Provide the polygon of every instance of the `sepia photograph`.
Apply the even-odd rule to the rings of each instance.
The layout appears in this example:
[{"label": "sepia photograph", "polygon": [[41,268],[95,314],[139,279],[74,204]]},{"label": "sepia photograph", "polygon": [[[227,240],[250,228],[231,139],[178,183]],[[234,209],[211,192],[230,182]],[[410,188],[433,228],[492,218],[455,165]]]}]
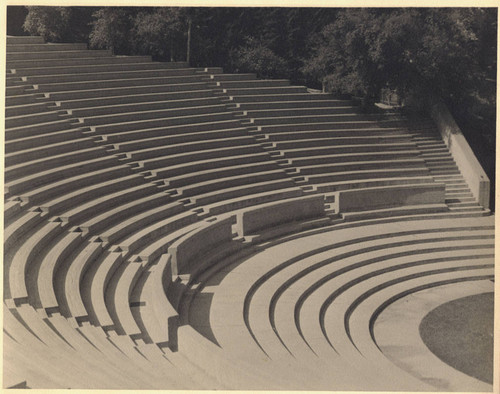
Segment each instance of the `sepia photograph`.
[{"label": "sepia photograph", "polygon": [[498,6],[493,3],[439,6],[321,3],[173,3],[24,3],[7,1],[3,7],[2,64],[6,76],[2,90],[3,199],[3,389],[90,390],[207,390],[415,392],[499,392],[499,348],[495,344],[495,236]]}]

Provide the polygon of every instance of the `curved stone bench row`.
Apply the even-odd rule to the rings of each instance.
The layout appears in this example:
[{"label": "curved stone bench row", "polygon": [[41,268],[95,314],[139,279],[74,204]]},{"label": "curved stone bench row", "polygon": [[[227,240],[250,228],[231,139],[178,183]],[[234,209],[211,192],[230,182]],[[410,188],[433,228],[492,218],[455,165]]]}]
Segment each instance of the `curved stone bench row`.
[{"label": "curved stone bench row", "polygon": [[[76,117],[101,116],[116,114],[122,114],[131,110],[138,111],[142,111],[166,109],[189,108],[201,106],[217,105],[221,102],[218,98],[209,96],[209,91],[201,91],[200,98],[176,99],[177,98],[169,99],[168,94],[162,95],[152,94],[146,96],[144,101],[139,101],[140,97],[136,97],[130,104],[125,103],[117,104],[111,104],[103,106],[89,106],[81,108],[76,108],[74,102],[62,102],[60,106],[69,108],[69,104],[72,103],[74,109],[69,109],[68,113]],[[87,117],[84,121],[88,121]]]},{"label": "curved stone bench row", "polygon": [[[28,75],[21,78],[27,82],[34,84],[53,84],[68,83],[82,81],[106,81],[131,79],[148,78],[170,78],[174,77],[185,78],[189,78],[195,74],[193,68],[183,68],[181,63],[178,68],[157,68],[147,69],[146,66],[159,63],[146,63],[144,69],[118,70],[114,71],[89,72],[73,70],[73,73],[54,73],[54,75]],[[26,74],[25,69],[21,73]],[[114,68],[111,64],[109,68]],[[87,70],[92,71],[92,69]]]},{"label": "curved stone bench row", "polygon": [[[90,57],[70,58],[44,59],[20,60],[11,60],[7,59],[7,63],[6,65],[7,69],[13,69],[18,72],[24,69],[27,69],[43,67],[79,66],[88,65],[113,64],[117,63],[121,64],[132,63],[144,63],[152,61],[150,56],[133,56],[115,57],[116,56],[103,57],[99,56],[95,57]],[[44,48],[47,46],[39,46]],[[11,48],[7,48],[8,52]],[[62,48],[57,49],[62,51]]]},{"label": "curved stone bench row", "polygon": [[[420,266],[424,261],[419,259],[418,254],[414,254],[420,249],[430,258],[428,264],[433,264],[434,261],[439,262],[442,257],[446,261],[450,261],[445,268],[446,263],[435,263],[439,265],[433,266],[437,270],[435,278],[438,283],[441,279],[437,276],[442,275],[445,280],[462,280],[462,278],[468,278],[474,280],[474,274],[481,278],[486,276],[491,277],[492,271],[492,235],[491,226],[477,227],[473,230],[466,223],[454,221],[454,228],[447,227],[449,222],[444,222],[444,227],[437,226],[434,228],[429,229],[425,223],[418,223],[416,230],[408,230],[415,225],[405,226],[408,232],[407,236],[399,235],[400,230],[397,225],[394,227],[395,233],[380,234],[380,227],[372,226],[375,234],[371,237],[374,241],[362,241],[363,248],[357,251],[361,244],[357,244],[361,239],[350,240],[350,236],[346,235],[347,242],[346,247],[352,250],[355,254],[345,252],[333,251],[327,238],[323,242],[328,249],[324,252],[318,255],[318,259],[319,266],[328,267],[321,261],[327,256],[331,256],[330,261],[337,267],[345,266],[339,262],[343,255],[348,256],[352,260],[359,256],[358,258],[371,259],[366,262],[368,263],[375,258],[374,248],[371,244],[375,245],[378,244],[378,251],[379,255],[378,259],[382,258],[381,262],[387,261],[387,278],[390,278],[391,272],[394,272],[399,281],[402,281],[391,263],[383,256],[393,256],[392,258],[401,259],[403,255],[397,252],[399,249],[405,253],[409,261],[414,261],[417,275],[421,272],[424,283],[427,277],[425,270],[421,270]],[[252,306],[248,310],[255,317],[248,320],[253,323],[255,338],[260,338],[260,342],[266,352],[274,360],[280,357],[290,356],[286,349],[277,337],[265,339],[262,335],[276,335],[275,332],[279,334],[283,335],[282,340],[292,338],[299,343],[285,342],[289,349],[295,352],[300,351],[300,355],[294,352],[296,359],[301,359],[308,363],[310,358],[302,352],[307,351],[312,354],[310,349],[306,346],[301,346],[300,342],[304,340],[297,334],[294,335],[290,328],[295,326],[294,315],[296,320],[298,315],[289,309],[295,304],[288,297],[296,299],[302,294],[307,294],[308,299],[302,298],[302,303],[307,300],[317,300],[322,302],[331,295],[334,289],[339,289],[339,285],[336,285],[330,290],[323,287],[325,285],[315,285],[312,287],[322,291],[317,297],[313,291],[308,293],[307,286],[301,285],[294,285],[288,280],[295,277],[294,281],[304,280],[301,277],[314,277],[322,283],[329,278],[322,273],[311,269],[315,266],[312,260],[315,256],[308,257],[307,251],[303,250],[305,257],[301,260],[292,257],[290,267],[295,267],[298,260],[302,265],[303,274],[293,273],[280,267],[274,270],[275,274],[272,276],[268,273],[257,271],[260,269],[255,264],[260,264],[265,271],[265,255],[259,256],[259,263],[254,259],[248,261],[248,268],[251,265],[252,276],[259,282],[259,293],[253,293],[251,292],[246,294],[252,294],[252,305],[255,304],[256,310]],[[247,343],[243,339],[243,333],[237,330],[235,332],[236,321],[231,320],[233,316],[238,319],[242,319],[242,314],[233,314],[231,310],[232,305],[237,310],[241,310],[241,304],[244,300],[235,295],[235,289],[239,288],[228,284],[232,290],[225,289],[223,281],[222,283],[223,287],[215,289],[215,295],[214,302],[216,302],[219,290],[222,297],[229,297],[233,300],[228,305],[228,301],[220,301],[225,308],[217,309],[217,304],[212,304],[211,313],[216,313],[213,317],[213,321],[224,321],[224,326],[231,326],[233,331],[232,337],[234,341],[232,344],[233,348],[229,348],[230,342],[227,330],[224,330],[222,325],[216,325],[212,327],[220,346],[228,346],[227,351],[229,352],[233,351],[237,353],[237,348],[246,353],[252,353],[251,349],[246,348]],[[316,312],[312,314],[307,311],[313,305],[308,301],[301,309],[300,317],[303,327],[303,335],[308,337],[311,345],[315,345],[313,349],[318,356],[324,356],[328,354],[326,349],[331,346],[325,341],[320,327],[315,328],[314,332],[310,332],[309,326],[313,327],[317,323]],[[227,278],[242,278],[240,271],[240,267],[244,269],[242,265],[238,265],[234,274],[220,271],[219,275],[223,278],[227,275]],[[275,326],[270,326],[269,320],[267,323],[268,327],[266,329],[260,322],[265,322],[269,317],[271,312],[268,310],[270,303],[275,306],[270,308],[274,311],[275,317]],[[200,278],[203,287],[205,285],[209,286],[213,283],[219,283],[221,279],[217,279],[217,272],[212,280],[210,277]],[[340,328],[335,329],[331,327],[336,342],[341,341],[341,346],[350,342],[348,338],[343,339],[339,338]],[[357,285],[362,282],[356,278],[363,278],[355,269],[351,275],[354,281],[353,284],[355,289],[363,289]],[[267,283],[271,286],[265,297],[268,301],[260,300],[254,297],[258,294],[262,294]],[[467,270],[461,270],[457,267],[463,266],[467,269],[468,265],[473,266],[477,266],[479,270],[474,271],[470,271],[470,278]],[[291,248],[286,246],[279,255],[283,258],[288,254],[294,257],[294,251],[292,250],[288,253],[284,253]],[[238,289],[238,293],[245,294],[252,283],[246,282],[242,289]],[[444,246],[438,254],[436,249],[432,246],[432,242],[437,242],[436,245]],[[357,323],[353,323],[352,333],[361,328]],[[339,306],[345,308],[349,307],[349,303],[339,301]],[[367,327],[360,331],[366,336],[370,334]],[[412,243],[416,249],[408,250],[408,242]],[[241,320],[237,323],[245,330],[245,323]],[[357,262],[352,263],[353,268],[362,267]],[[377,276],[376,279],[380,281],[386,280],[384,276]],[[379,372],[374,371],[373,382],[377,381],[376,377]],[[329,273],[331,278],[342,278],[335,274]],[[342,326],[342,332],[344,332],[344,323],[343,318],[339,322]],[[313,248],[319,248],[320,244],[312,242]],[[433,286],[434,281],[430,280],[426,286]],[[409,381],[398,382],[404,387]],[[470,259],[478,259],[476,263],[469,263]],[[382,302],[375,302],[374,309],[379,306]],[[360,317],[367,318],[366,314],[360,312]],[[323,342],[319,345],[318,339],[323,336]],[[330,357],[334,357],[332,361],[336,359],[334,353],[330,353]],[[482,267],[485,263],[487,268],[481,271]],[[382,388],[384,380],[378,382]],[[344,315],[331,314],[340,318]],[[342,233],[335,231],[336,237]],[[441,235],[436,240],[436,233]],[[353,365],[360,361],[355,359]],[[470,247],[477,250],[471,252]],[[367,368],[366,373],[372,374]],[[452,231],[449,235],[445,231]],[[193,307],[198,309],[201,305]],[[281,280],[275,275],[280,275]],[[196,299],[190,303],[196,303]],[[286,317],[286,321],[281,320]],[[373,288],[369,285],[368,289]],[[221,313],[216,314],[217,310]],[[275,253],[270,250],[269,253]],[[407,265],[401,265],[402,268]],[[217,335],[219,331],[221,336]],[[198,286],[197,291],[201,288]],[[457,260],[458,256],[462,256]],[[483,260],[480,256],[484,256]],[[371,266],[376,267],[376,264]],[[366,277],[369,278],[370,274]],[[386,377],[384,378],[387,383]]]},{"label": "curved stone bench row", "polygon": [[[22,75],[27,77],[34,76],[47,76],[71,74],[80,74],[114,72],[123,72],[136,71],[141,72],[144,70],[167,70],[173,68],[178,68],[187,65],[184,63],[174,63],[146,62],[132,62],[117,62],[110,64],[104,64],[96,65],[92,64],[84,65],[60,66],[40,67],[34,67],[22,68]],[[119,57],[121,59],[127,57]],[[15,73],[17,74],[17,70],[15,69]]]},{"label": "curved stone bench row", "polygon": [[[108,57],[112,55],[111,50],[87,50],[86,48],[82,49],[75,48],[74,50],[69,49],[59,48],[59,50],[42,50],[26,51],[13,52],[9,51],[9,61],[15,61],[20,60],[20,61],[32,59],[49,59],[72,58],[77,58],[82,57],[86,58],[91,57]],[[32,49],[38,49],[41,47],[35,47]],[[13,48],[10,46],[7,49],[9,50]]]},{"label": "curved stone bench row", "polygon": [[[192,74],[185,75],[141,77],[132,77],[120,79],[116,78],[107,80],[85,80],[83,75],[79,74],[80,80],[68,82],[38,83],[34,84],[35,88],[41,92],[46,93],[75,91],[86,90],[84,91],[100,88],[113,88],[126,87],[149,86],[154,84],[161,85],[173,85],[195,83],[199,83],[199,79],[194,73]],[[32,78],[27,77],[27,82],[32,83]]]}]

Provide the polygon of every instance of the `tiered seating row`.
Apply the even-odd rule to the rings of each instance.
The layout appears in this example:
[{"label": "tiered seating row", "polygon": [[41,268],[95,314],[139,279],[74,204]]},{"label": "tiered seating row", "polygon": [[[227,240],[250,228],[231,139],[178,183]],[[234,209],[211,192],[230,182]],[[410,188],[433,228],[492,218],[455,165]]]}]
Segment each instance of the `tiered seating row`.
[{"label": "tiered seating row", "polygon": [[[429,148],[434,147],[436,143],[427,144],[427,137],[420,137],[414,133],[415,127],[398,115],[372,115],[362,114],[347,100],[333,100],[327,95],[291,91],[282,86],[281,82],[265,81],[260,82],[248,75],[243,78],[213,73],[206,79],[216,92],[227,99],[228,106],[239,113],[242,119],[248,119],[248,124],[266,147],[277,158],[285,158],[279,162],[300,180],[312,185],[318,191],[336,191],[354,188],[365,188],[374,182],[376,187],[428,182],[433,178],[436,182],[449,181],[447,176],[457,174],[458,170],[454,164],[440,159],[426,157]],[[458,195],[456,200],[447,197],[448,207],[455,211],[476,213],[482,210],[467,195]],[[336,168],[329,164],[341,160],[343,164]],[[439,138],[434,127],[432,133],[434,140]],[[266,92],[259,90],[264,85],[268,85]],[[384,150],[385,155],[376,155]]]},{"label": "tiered seating row", "polygon": [[[189,306],[198,313],[204,304],[204,297],[213,292],[210,308],[210,321],[216,322],[211,327],[214,339],[225,352],[261,368],[273,367],[273,371],[280,376],[280,365],[287,365],[289,376],[315,375],[318,357],[330,372],[333,365],[342,369],[332,379],[348,378],[357,388],[386,387],[391,380],[391,387],[402,389],[406,387],[441,387],[439,378],[435,384],[419,382],[389,362],[376,346],[370,333],[381,308],[407,294],[451,283],[489,279],[493,274],[493,229],[491,220],[447,220],[404,222],[405,231],[401,231],[402,222],[364,226],[363,237],[353,228],[339,226],[333,233],[318,233],[296,243],[292,240],[266,249],[233,265],[230,270],[223,262],[218,268],[198,277],[195,296],[189,297]],[[461,379],[477,389],[487,387],[482,383],[461,375]],[[194,318],[190,323],[201,332],[206,332],[200,322]],[[270,267],[267,260],[271,258],[278,261]],[[298,359],[300,367],[289,373]],[[366,376],[366,382],[355,380]],[[347,363],[340,367],[339,361]],[[268,362],[259,362],[264,357]]]}]

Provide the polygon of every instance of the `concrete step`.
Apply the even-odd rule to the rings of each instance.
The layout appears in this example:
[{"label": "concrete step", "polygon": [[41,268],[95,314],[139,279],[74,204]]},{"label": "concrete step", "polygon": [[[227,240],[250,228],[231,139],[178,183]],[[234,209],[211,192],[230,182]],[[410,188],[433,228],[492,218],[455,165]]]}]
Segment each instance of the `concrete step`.
[{"label": "concrete step", "polygon": [[206,74],[208,75],[213,74],[219,74],[223,73],[223,69],[220,67],[198,67],[200,68],[195,68],[196,72],[197,73],[201,75]]},{"label": "concrete step", "polygon": [[8,69],[15,69],[19,74],[24,74],[23,69],[28,69],[38,67],[48,67],[73,66],[96,65],[109,65],[118,64],[151,62],[151,56],[107,56],[105,57],[89,57],[72,59],[72,58],[59,59],[27,60],[22,60],[8,61],[6,67]]},{"label": "concrete step", "polygon": [[256,79],[252,80],[219,80],[215,82],[216,86],[225,89],[237,89],[260,88],[266,88],[286,86],[290,86],[290,81],[285,79]]},{"label": "concrete step", "polygon": [[23,78],[17,75],[13,75],[15,76],[7,76],[6,79],[6,87],[11,87],[23,85],[27,85],[27,82],[23,80]]},{"label": "concrete step", "polygon": [[290,179],[278,179],[276,180],[262,182],[241,186],[232,187],[232,188],[221,189],[211,192],[191,197],[194,204],[201,206],[211,204],[218,202],[248,195],[290,188],[295,186],[294,182]]},{"label": "concrete step", "polygon": [[254,145],[232,146],[224,148],[207,149],[196,152],[189,152],[154,158],[138,162],[139,168],[143,168],[145,170],[153,170],[178,165],[195,161],[210,161],[214,159],[220,158],[262,153],[262,147],[258,144],[252,144]]},{"label": "concrete step", "polygon": [[236,92],[230,95],[233,101],[240,104],[247,103],[260,103],[269,102],[273,103],[278,102],[301,101],[306,100],[332,100],[333,96],[329,94],[317,93],[309,93],[304,89],[294,93],[287,88],[278,93],[273,93],[273,91],[265,91],[261,93],[257,92],[243,92],[246,94],[239,94]]},{"label": "concrete step", "polygon": [[[273,95],[281,95],[302,93],[306,93],[307,91],[306,87],[294,86],[278,86],[276,87],[267,87],[245,88],[231,88],[223,89],[223,94],[232,97],[238,96]],[[234,101],[238,102],[239,98]]]},{"label": "concrete step", "polygon": [[[128,253],[133,253],[133,261],[143,260],[144,264],[148,264],[167,252],[168,248],[174,241],[200,225],[198,221],[198,215],[193,212],[183,212],[142,227],[139,231],[133,233],[129,233],[129,235],[117,242],[120,248]],[[139,260],[135,260],[137,255]]]},{"label": "concrete step", "polygon": [[382,209],[359,212],[353,212],[342,214],[342,215],[346,221],[354,221],[381,218],[418,215],[422,215],[446,212],[448,209],[445,204],[435,204],[433,205],[424,205],[406,206],[394,208]]},{"label": "concrete step", "polygon": [[407,137],[407,134],[399,128],[394,128],[388,127],[386,128],[366,128],[352,129],[320,130],[293,131],[285,132],[276,132],[264,134],[265,140],[262,141],[283,141],[292,140],[329,138],[346,137],[359,137],[389,136],[394,135],[401,136],[403,135]]},{"label": "concrete step", "polygon": [[446,202],[446,203],[450,209],[454,208],[471,207],[477,207],[480,205],[474,200],[476,199],[472,198],[468,201],[464,201],[464,199],[459,200],[461,201],[455,202],[450,202],[455,200],[451,200],[451,201],[447,199]]},{"label": "concrete step", "polygon": [[[351,130],[372,128],[376,129],[385,128],[383,127],[391,128],[400,127],[401,123],[400,119],[395,119],[385,120],[381,119],[377,120],[365,120],[345,121],[333,122],[335,121],[320,122],[281,124],[272,124],[258,125],[258,132],[262,134],[270,134],[278,132],[312,131],[327,130],[346,130],[351,129]],[[416,145],[412,142],[415,147]]]},{"label": "concrete step", "polygon": [[281,152],[285,158],[291,158],[317,156],[338,154],[347,153],[369,153],[395,151],[405,151],[413,149],[414,147],[413,143],[402,142],[398,143],[381,143],[376,145],[368,144],[345,145],[337,146],[334,145],[325,147],[314,147],[283,150]]},{"label": "concrete step", "polygon": [[152,85],[164,85],[190,83],[199,83],[199,78],[194,75],[187,75],[185,76],[175,76],[134,78],[104,80],[106,79],[86,81],[82,78],[80,81],[55,83],[37,84],[35,86],[39,92],[56,92],[73,91],[94,89],[99,88],[103,89],[117,87],[132,87]]},{"label": "concrete step", "polygon": [[239,173],[238,175],[226,176],[222,173],[220,178],[207,180],[200,182],[178,187],[176,189],[177,194],[183,197],[195,196],[220,190],[230,188],[262,182],[266,182],[282,179],[286,177],[285,171],[273,169],[275,170],[258,172],[248,173],[243,177]]},{"label": "concrete step", "polygon": [[470,190],[466,192],[450,190],[447,190],[446,193],[447,198],[453,199],[453,198],[472,197],[473,197],[473,195],[470,191]]},{"label": "concrete step", "polygon": [[22,202],[39,205],[49,200],[65,194],[70,190],[75,190],[75,189],[93,185],[109,180],[130,175],[130,167],[117,165],[116,166],[103,169],[103,168],[93,171],[72,176],[59,181],[50,183],[29,191],[21,193],[20,197]]},{"label": "concrete step", "polygon": [[34,124],[23,126],[14,127],[6,130],[5,136],[5,140],[9,140],[28,137],[46,133],[66,130],[73,129],[72,123],[66,119],[61,119],[63,120],[58,120],[41,123]]},{"label": "concrete step", "polygon": [[240,209],[256,205],[293,198],[302,196],[304,193],[301,188],[295,186],[291,187],[274,190],[259,192],[222,200],[203,206],[203,212],[207,215],[217,215],[229,212],[233,212]]},{"label": "concrete step", "polygon": [[6,97],[9,97],[22,95],[26,94],[26,86],[7,86],[5,92]]},{"label": "concrete step", "polygon": [[[292,125],[307,123],[307,124],[320,123],[326,123],[330,122],[335,123],[344,122],[369,121],[398,120],[384,115],[372,114],[340,113],[342,114],[306,116],[293,116],[252,118],[252,123],[258,126],[263,125],[270,125],[281,124]],[[409,135],[407,138],[410,139]]]},{"label": "concrete step", "polygon": [[250,102],[246,103],[244,102],[238,103],[238,108],[242,110],[247,111],[250,113],[257,112],[272,112],[281,110],[286,111],[304,111],[310,108],[314,110],[324,109],[337,110],[337,107],[342,108],[351,108],[353,103],[348,100],[344,100],[324,99],[322,100],[305,99],[301,100],[292,101],[260,102]]},{"label": "concrete step", "polygon": [[238,137],[247,136],[246,130],[243,128],[234,128],[232,129],[225,129],[195,132],[193,133],[185,133],[148,138],[120,143],[113,144],[113,148],[121,153],[126,152],[133,151],[161,146],[173,145],[198,141],[203,142],[215,139]]},{"label": "concrete step", "polygon": [[59,113],[55,111],[49,111],[51,112],[46,112],[34,114],[29,114],[21,115],[10,117],[6,117],[5,121],[5,125],[6,129],[10,129],[18,127],[25,126],[37,123],[45,123],[60,120],[61,118]]},{"label": "concrete step", "polygon": [[66,177],[70,177],[87,172],[98,171],[107,166],[110,167],[117,164],[117,158],[104,156],[100,158],[90,160],[83,162],[68,164],[61,167],[49,169],[36,174],[30,174],[30,175],[5,184],[6,193],[7,192],[12,195],[17,195],[47,184],[58,182]]},{"label": "concrete step", "polygon": [[[141,69],[125,71],[101,71],[90,73],[81,72],[81,73],[66,74],[62,73],[51,75],[33,75],[22,78],[30,83],[35,84],[65,83],[83,81],[111,80],[116,79],[132,79],[143,78],[187,76],[196,75],[193,68],[156,68],[152,69]],[[154,65],[158,63],[150,63]]]},{"label": "concrete step", "polygon": [[64,271],[59,273],[57,282],[60,302],[66,313],[78,322],[89,321],[89,315],[85,307],[81,290],[80,290],[85,274],[92,265],[97,264],[104,251],[103,244],[87,242],[75,253],[75,257],[69,266],[66,265]]},{"label": "concrete step", "polygon": [[388,169],[397,168],[401,169],[408,168],[416,168],[425,169],[425,165],[422,160],[417,158],[418,159],[385,160],[374,161],[367,161],[347,162],[328,164],[317,165],[301,167],[298,168],[298,172],[302,175],[323,174],[361,170],[374,169],[382,170],[380,169]]},{"label": "concrete step", "polygon": [[11,219],[9,225],[5,227],[4,236],[4,248],[5,252],[4,259],[4,270],[8,269],[8,263],[14,254],[22,245],[26,238],[30,236],[45,220],[40,214],[40,212],[32,211],[27,211],[24,208],[20,213]]},{"label": "concrete step", "polygon": [[244,109],[244,115],[251,118],[259,118],[257,119],[266,118],[287,117],[308,116],[312,117],[316,116],[340,114],[350,114],[358,112],[358,108],[351,106],[337,106],[333,107],[325,106],[320,107],[310,107],[269,109],[251,110]]},{"label": "concrete step", "polygon": [[184,108],[188,107],[214,105],[220,104],[220,101],[214,97],[204,97],[200,98],[195,98],[176,100],[161,100],[157,101],[135,102],[120,104],[71,109],[67,110],[69,114],[75,117],[87,117],[134,112],[145,111],[151,111],[163,109]]},{"label": "concrete step", "polygon": [[315,185],[317,192],[323,193],[334,192],[356,188],[364,188],[396,185],[419,184],[427,184],[432,182],[432,177],[426,176],[413,176],[409,177],[405,176],[397,177],[393,177],[374,179],[369,178],[370,174],[368,174],[366,178],[356,179],[351,179],[343,181],[331,182],[323,183]]},{"label": "concrete step", "polygon": [[211,103],[214,105],[198,105],[189,107],[173,108],[163,108],[154,110],[148,109],[141,111],[137,109],[120,113],[85,117],[80,119],[84,125],[94,126],[128,122],[138,122],[142,120],[147,120],[165,118],[183,117],[184,116],[208,114],[215,114],[227,111],[225,106],[222,104]]},{"label": "concrete step", "polygon": [[70,129],[57,132],[51,132],[44,134],[9,140],[5,144],[5,153],[10,154],[19,151],[33,149],[38,147],[60,143],[65,143],[82,138],[81,130],[77,129]]},{"label": "concrete step", "polygon": [[350,153],[319,156],[307,157],[286,160],[291,165],[297,167],[337,163],[350,162],[364,161],[393,160],[397,160],[418,158],[418,151],[414,150],[409,150],[405,151],[394,151],[370,153]]},{"label": "concrete step", "polygon": [[209,98],[212,96],[210,90],[197,90],[189,92],[189,97],[186,97],[186,92],[170,92],[148,93],[134,95],[116,96],[97,98],[81,99],[77,99],[62,101],[56,101],[56,104],[63,109],[96,108],[96,107],[105,108],[109,106],[120,105],[126,105],[146,102],[167,101],[190,100],[190,99]]},{"label": "concrete step", "polygon": [[229,121],[233,120],[233,115],[229,112],[221,112],[219,113],[197,114],[196,115],[178,116],[167,118],[149,119],[101,125],[91,126],[92,131],[98,134],[105,134],[122,133],[130,131],[134,131],[155,128],[186,125],[207,122]]},{"label": "concrete step", "polygon": [[62,51],[69,50],[67,51],[80,50],[87,50],[87,43],[71,43],[67,44],[55,43],[31,44],[25,43],[16,43],[14,44],[7,44],[6,50],[7,54],[15,52],[27,52],[50,51]]},{"label": "concrete step", "polygon": [[219,121],[207,122],[202,119],[198,124],[194,118],[191,124],[180,125],[179,124],[166,127],[165,126],[148,129],[144,129],[111,134],[101,135],[102,142],[107,142],[112,144],[129,141],[132,142],[157,137],[162,137],[166,135],[178,135],[184,133],[191,133],[218,130],[218,129],[223,130],[234,128],[241,128],[241,125],[239,121],[232,119]]},{"label": "concrete step", "polygon": [[482,206],[452,206],[451,205],[450,210],[454,212],[471,213],[481,213],[488,214]]},{"label": "concrete step", "polygon": [[40,36],[7,36],[7,45],[31,44],[43,44],[45,43],[44,39]]},{"label": "concrete step", "polygon": [[35,66],[17,71],[15,73],[24,76],[28,76],[45,75],[49,76],[58,75],[77,74],[82,73],[86,74],[93,73],[102,73],[123,72],[149,70],[158,70],[182,68],[185,63],[172,63],[150,62],[142,62],[118,62],[111,64],[106,64],[96,65],[90,64],[86,65],[62,66],[40,67]]},{"label": "concrete step", "polygon": [[5,109],[5,114],[6,118],[11,117],[41,113],[45,112],[49,110],[49,103],[45,102],[36,102],[34,103],[24,104],[20,105],[8,106]]},{"label": "concrete step", "polygon": [[53,313],[60,313],[67,310],[67,306],[63,303],[64,299],[64,295],[59,286],[59,280],[62,273],[66,269],[69,258],[73,257],[74,251],[86,246],[86,240],[78,233],[64,233],[52,246],[48,251],[41,263],[36,279],[36,286],[32,286],[38,290],[37,298],[40,300],[40,304],[44,309]]},{"label": "concrete step", "polygon": [[[41,210],[51,215],[58,215],[63,212],[84,204],[91,202],[103,196],[110,194],[114,194],[118,192],[125,194],[127,189],[132,189],[136,187],[144,185],[144,181],[141,175],[137,174],[130,174],[90,185],[86,187],[81,187],[76,190],[68,191],[61,196],[47,201],[39,205]],[[118,206],[121,200],[118,198],[114,201]],[[93,212],[94,216],[98,211]]]},{"label": "concrete step", "polygon": [[207,171],[216,171],[225,167],[230,167],[233,165],[245,165],[250,166],[254,163],[263,162],[269,160],[269,155],[264,152],[257,152],[259,153],[246,154],[235,156],[212,158],[209,160],[201,160],[188,162],[184,162],[180,164],[151,170],[152,175],[159,178],[165,178],[166,182],[173,182],[177,179],[181,179],[186,176],[188,177],[192,175],[197,178],[197,174]]},{"label": "concrete step", "polygon": [[312,138],[309,139],[293,140],[273,142],[272,145],[275,149],[282,150],[287,150],[323,146],[321,147],[332,146],[348,145],[350,146],[371,144],[378,145],[376,144],[403,143],[409,143],[409,140],[406,135],[393,135],[385,136],[380,136],[368,137],[359,137],[355,136],[345,137],[321,138],[316,139]]},{"label": "concrete step", "polygon": [[[270,161],[263,161],[265,162],[249,163],[209,169],[205,169],[201,171],[194,172],[167,178],[165,182],[169,188],[189,187],[190,186],[202,182],[229,177],[239,176],[249,174],[254,174],[266,171],[277,170],[278,166],[274,163]],[[232,162],[236,161],[234,158]]]},{"label": "concrete step", "polygon": [[29,94],[18,95],[14,96],[7,97],[5,98],[5,102],[7,107],[19,106],[23,105],[36,103],[40,101],[37,100],[37,95],[29,93]]},{"label": "concrete step", "polygon": [[[36,154],[31,155],[17,165],[7,166],[5,172],[5,178],[6,182],[10,182],[16,179],[23,177],[28,176],[54,168],[61,167],[68,164],[78,163],[79,161],[83,161],[105,156],[105,151],[102,149],[93,145],[92,141],[76,140],[69,146],[59,146],[54,154],[50,155]],[[48,151],[47,150],[40,149],[36,152],[44,153]],[[74,144],[83,143],[81,147],[75,147]],[[85,149],[85,144],[88,147]]]},{"label": "concrete step", "polygon": [[151,159],[152,158],[185,153],[190,152],[197,152],[214,149],[225,148],[233,146],[250,145],[254,142],[253,138],[250,136],[242,136],[238,137],[226,138],[203,141],[198,141],[154,147],[126,153],[127,157],[128,158],[135,161]]},{"label": "concrete step", "polygon": [[235,74],[208,74],[205,76],[203,76],[204,80],[211,81],[221,82],[224,81],[233,81],[250,80],[257,79],[257,77],[255,73],[237,73]]},{"label": "concrete step", "polygon": [[65,210],[57,215],[62,221],[76,226],[102,214],[127,205],[129,216],[135,211],[130,207],[135,206],[136,211],[140,207],[136,204],[141,204],[143,210],[172,202],[164,192],[158,192],[158,189],[152,184],[139,184],[136,186],[132,187],[112,193],[102,195],[87,202]]},{"label": "concrete step", "polygon": [[66,51],[51,51],[19,52],[13,52],[7,54],[7,63],[13,61],[37,59],[41,60],[52,59],[79,58],[85,58],[107,56],[111,56],[112,54],[110,50],[70,50]]},{"label": "concrete step", "polygon": [[365,170],[342,172],[334,174],[325,174],[311,175],[306,177],[307,181],[314,184],[340,182],[355,181],[361,179],[391,178],[392,177],[397,178],[406,177],[410,178],[415,177],[429,176],[428,171],[424,168],[410,168],[404,169],[387,169]]},{"label": "concrete step", "polygon": [[[132,235],[151,224],[173,216],[184,211],[183,204],[176,202],[171,202],[165,194],[154,194],[114,207],[96,215],[80,220],[79,228],[88,233],[98,235],[99,240],[115,244],[128,236]],[[123,252],[120,248],[112,248],[118,251]]]},{"label": "concrete step", "polygon": [[[30,285],[36,283],[36,269],[47,251],[47,248],[57,236],[65,232],[60,223],[45,222],[23,243],[23,247],[17,250],[16,254],[13,257],[7,275],[10,292],[10,297],[15,300],[28,301],[31,292],[36,291],[36,286]],[[32,304],[36,302],[36,299],[31,299]]]},{"label": "concrete step", "polygon": [[65,92],[45,93],[45,96],[51,100],[56,101],[74,100],[78,99],[93,98],[117,96],[126,96],[138,94],[158,93],[177,92],[183,92],[183,94],[178,96],[181,98],[192,98],[191,91],[197,91],[204,88],[203,83],[187,83],[185,84],[157,85],[146,85],[134,87],[123,87],[113,88],[95,89],[72,91]]},{"label": "concrete step", "polygon": [[176,202],[172,202],[167,204],[150,206],[144,208],[140,207],[136,207],[133,211],[129,212],[123,210],[124,206],[102,214],[84,222],[80,227],[86,231],[95,232],[99,229],[99,238],[106,242],[113,244],[119,245],[121,241],[153,224],[176,215],[185,213],[184,217],[191,216],[196,221],[195,215],[185,211],[183,204]]}]

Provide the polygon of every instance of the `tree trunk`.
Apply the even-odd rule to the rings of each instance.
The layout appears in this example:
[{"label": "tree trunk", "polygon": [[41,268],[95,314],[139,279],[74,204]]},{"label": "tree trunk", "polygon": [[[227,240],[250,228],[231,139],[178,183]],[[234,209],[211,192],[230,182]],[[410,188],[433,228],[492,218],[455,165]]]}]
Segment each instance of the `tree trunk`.
[{"label": "tree trunk", "polygon": [[190,55],[191,37],[191,27],[192,23],[191,19],[188,19],[188,23],[187,40],[187,48],[186,61],[188,64],[189,66],[190,60]]},{"label": "tree trunk", "polygon": [[174,62],[174,55],[173,57],[174,45],[173,38],[170,38],[170,61],[173,62]]}]

